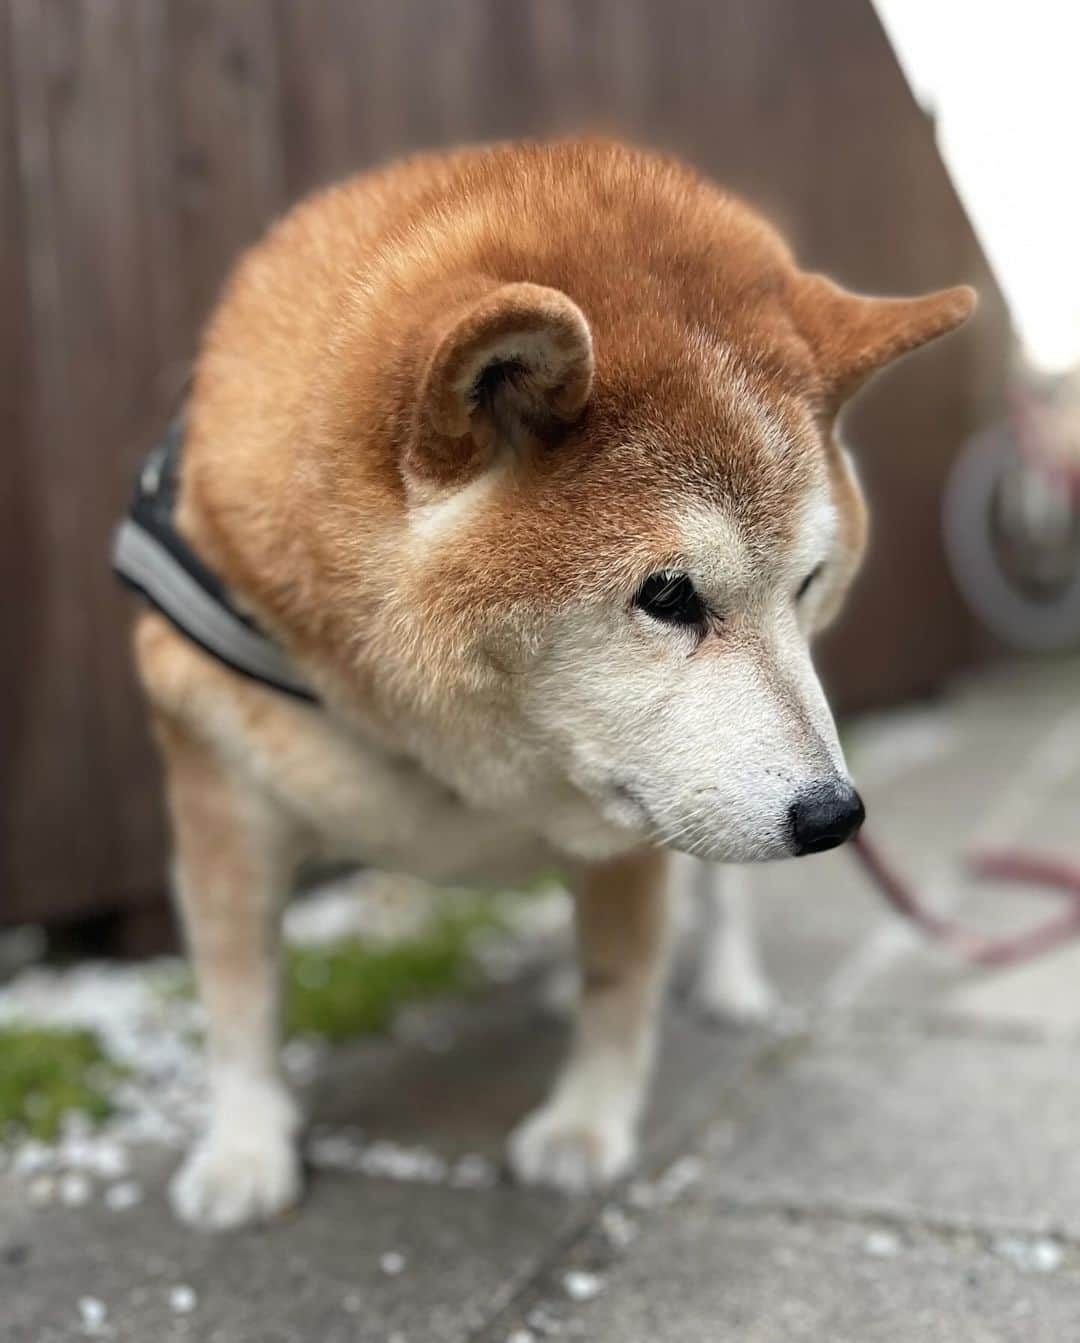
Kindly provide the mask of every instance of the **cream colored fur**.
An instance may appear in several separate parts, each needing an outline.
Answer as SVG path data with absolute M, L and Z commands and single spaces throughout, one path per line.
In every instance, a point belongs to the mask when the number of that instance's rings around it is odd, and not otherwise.
M 290 655 L 322 701 L 310 708 L 229 672 L 151 612 L 139 617 L 136 654 L 166 763 L 180 905 L 207 1015 L 212 1108 L 209 1130 L 173 1185 L 178 1214 L 213 1229 L 272 1217 L 300 1196 L 295 1115 L 277 1068 L 279 912 L 301 860 L 326 856 L 452 882 L 519 879 L 559 865 L 574 885 L 582 972 L 571 1054 L 549 1101 L 514 1133 L 510 1159 L 521 1179 L 578 1189 L 616 1178 L 633 1164 L 654 1049 L 655 1014 L 667 957 L 667 850 L 734 864 L 797 852 L 794 801 L 844 791 L 845 766 L 808 643 L 839 607 L 865 547 L 865 507 L 833 430 L 838 406 L 875 368 L 962 322 L 974 297 L 963 288 L 903 301 L 860 297 L 798 269 L 782 239 L 755 213 L 675 161 L 609 142 L 585 140 L 469 149 L 410 160 L 330 189 L 299 205 L 239 262 L 201 344 L 186 421 L 177 527 L 235 597 Z M 727 932 L 715 932 L 712 999 L 744 1015 L 763 1006 L 740 898 L 726 896 Z M 681 626 L 640 608 L 641 584 L 671 572 L 688 576 L 708 611 Z
M 794 794 L 844 767 L 835 734 L 807 653 L 808 618 L 797 615 L 790 596 L 801 574 L 831 552 L 828 510 L 818 501 L 806 505 L 806 522 L 772 591 L 751 583 L 739 532 L 719 513 L 685 509 L 681 526 L 686 563 L 701 588 L 731 613 L 734 641 L 724 657 L 688 659 L 679 634 L 619 609 L 566 612 L 537 650 L 516 706 L 501 706 L 501 732 L 470 724 L 424 742 L 424 765 L 380 745 L 357 722 L 242 683 L 181 642 L 157 617 L 147 617 L 144 638 L 169 641 L 174 673 L 195 683 L 204 744 L 167 730 L 179 848 L 179 891 L 209 1012 L 214 1111 L 210 1132 L 176 1179 L 175 1207 L 187 1221 L 220 1228 L 271 1215 L 297 1198 L 300 1186 L 293 1146 L 295 1119 L 272 1063 L 273 968 L 245 947 L 253 921 L 266 938 L 297 855 L 347 859 L 440 881 L 516 880 L 558 863 L 576 873 L 580 904 L 600 903 L 589 934 L 608 948 L 582 947 L 587 956 L 613 954 L 616 966 L 600 994 L 583 992 L 575 1051 L 548 1104 L 514 1133 L 512 1163 L 521 1178 L 578 1189 L 614 1178 L 631 1166 L 653 1053 L 654 1009 L 664 965 L 664 936 L 619 943 L 635 900 L 644 907 L 663 900 L 661 886 L 635 894 L 631 874 L 661 860 L 634 856 L 642 842 L 658 840 L 706 858 L 739 862 L 784 853 L 786 812 Z M 754 961 L 743 902 L 719 896 L 726 919 L 714 918 L 701 991 L 710 1010 L 748 1018 L 768 1009 L 767 995 Z M 224 852 L 214 853 L 204 830 L 187 842 L 185 779 L 194 771 L 201 801 L 216 793 L 215 817 L 229 816 Z M 214 888 L 235 881 L 238 854 L 280 855 L 265 879 L 242 875 L 248 897 L 206 913 Z M 438 545 L 453 545 L 453 527 L 470 521 L 467 507 L 437 528 Z M 658 907 L 639 916 L 648 931 L 664 922 Z M 242 993 L 248 1011 L 216 1010 Z

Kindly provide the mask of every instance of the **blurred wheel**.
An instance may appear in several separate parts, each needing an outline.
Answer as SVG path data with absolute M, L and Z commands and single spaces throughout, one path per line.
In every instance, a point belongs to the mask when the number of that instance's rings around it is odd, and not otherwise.
M 957 585 L 974 612 L 993 633 L 1013 647 L 1028 651 L 1050 651 L 1080 645 L 1080 512 L 1075 495 L 1055 475 L 1021 456 L 1007 424 L 993 426 L 972 438 L 954 465 L 944 493 L 944 526 L 946 553 Z

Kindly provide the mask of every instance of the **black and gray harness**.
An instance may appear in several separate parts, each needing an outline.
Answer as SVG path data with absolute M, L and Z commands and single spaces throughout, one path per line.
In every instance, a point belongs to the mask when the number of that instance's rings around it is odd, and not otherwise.
M 279 691 L 310 703 L 318 700 L 291 663 L 285 652 L 233 603 L 219 578 L 209 569 L 173 525 L 184 432 L 183 417 L 177 417 L 159 443 L 148 454 L 138 474 L 131 509 L 113 533 L 112 564 L 117 575 L 161 612 L 178 630 L 230 668 Z

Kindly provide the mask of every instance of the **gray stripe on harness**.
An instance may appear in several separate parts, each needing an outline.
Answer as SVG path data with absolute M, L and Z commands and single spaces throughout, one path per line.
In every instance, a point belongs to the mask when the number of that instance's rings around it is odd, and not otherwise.
M 140 589 L 194 639 L 228 663 L 260 679 L 308 697 L 313 693 L 278 646 L 239 620 L 202 588 L 157 539 L 128 517 L 120 523 L 113 536 L 112 563 L 118 572 Z

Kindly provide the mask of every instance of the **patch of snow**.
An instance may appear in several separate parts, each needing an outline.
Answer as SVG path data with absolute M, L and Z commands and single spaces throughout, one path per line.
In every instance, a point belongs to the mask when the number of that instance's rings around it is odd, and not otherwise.
M 440 892 L 418 880 L 370 871 L 363 871 L 346 875 L 323 884 L 309 894 L 290 903 L 284 914 L 284 934 L 287 941 L 298 946 L 327 946 L 345 939 L 359 938 L 371 943 L 386 944 L 422 934 L 453 894 Z
M 91 1136 L 84 1116 L 74 1112 L 66 1116 L 62 1134 L 55 1153 L 57 1165 L 73 1171 L 80 1171 L 104 1180 L 116 1179 L 129 1174 L 130 1164 L 128 1153 L 120 1143 L 108 1135 Z
M 472 1153 L 467 1153 L 457 1159 L 450 1171 L 449 1182 L 452 1187 L 459 1188 L 486 1189 L 494 1187 L 498 1181 L 498 1170 L 494 1163 L 483 1155 Z
M 68 1172 L 61 1177 L 58 1184 L 59 1201 L 68 1207 L 74 1207 L 85 1206 L 91 1199 L 93 1192 L 93 1186 L 88 1178 L 80 1172 Z
M 184 973 L 179 960 L 163 959 L 141 966 L 89 963 L 62 969 L 37 967 L 26 970 L 0 989 L 0 1022 L 25 1022 L 46 1027 L 88 1029 L 97 1035 L 106 1054 L 125 1069 L 128 1074 L 109 1088 L 115 1111 L 96 1134 L 87 1116 L 72 1112 L 65 1116 L 59 1138 L 52 1144 L 29 1141 L 18 1145 L 12 1164 L 14 1172 L 27 1177 L 41 1170 L 70 1171 L 107 1181 L 124 1176 L 130 1168 L 127 1144 L 146 1141 L 181 1147 L 199 1125 L 205 1112 L 202 1063 L 197 1042 L 203 1018 L 196 1002 L 176 991 Z
M 421 1146 L 401 1144 L 388 1139 L 366 1141 L 361 1131 L 354 1128 L 332 1129 L 320 1126 L 311 1133 L 306 1146 L 307 1159 L 315 1169 L 337 1170 L 408 1183 L 443 1184 L 460 1189 L 489 1189 L 498 1183 L 498 1169 L 492 1161 L 479 1153 L 465 1153 L 451 1161 L 439 1154 Z
M 313 1131 L 306 1144 L 306 1156 L 315 1169 L 337 1170 L 408 1183 L 443 1184 L 462 1189 L 488 1189 L 498 1183 L 498 1170 L 494 1163 L 479 1153 L 465 1153 L 452 1162 L 427 1148 L 401 1144 L 385 1138 L 367 1142 L 360 1131 L 354 1128 L 332 1129 L 321 1127 Z
M 900 1238 L 896 1233 L 888 1230 L 876 1230 L 870 1232 L 866 1237 L 863 1248 L 868 1255 L 877 1258 L 889 1258 L 894 1257 L 900 1253 L 902 1247 Z
M 587 1302 L 596 1298 L 604 1288 L 604 1280 L 601 1275 L 583 1270 L 573 1270 L 565 1274 L 563 1278 L 563 1287 L 569 1297 L 576 1302 Z
M 101 1182 L 105 1206 L 116 1212 L 136 1205 L 143 1193 L 131 1178 L 131 1149 L 143 1144 L 179 1150 L 188 1146 L 207 1121 L 208 1099 L 201 1043 L 205 1015 L 190 991 L 190 971 L 178 958 L 162 958 L 134 966 L 90 961 L 63 968 L 32 964 L 0 986 L 0 1022 L 89 1030 L 97 1036 L 105 1053 L 124 1073 L 106 1082 L 113 1113 L 96 1129 L 86 1114 L 67 1114 L 56 1141 L 22 1140 L 0 1149 L 0 1161 L 26 1184 L 33 1200 L 79 1206 Z M 368 873 L 331 885 L 292 905 L 285 918 L 288 939 L 315 946 L 350 935 L 387 943 L 415 934 L 441 915 L 454 894 L 405 879 Z M 467 1153 L 449 1161 L 436 1153 L 384 1140 L 368 1142 L 353 1129 L 314 1135 L 308 1149 L 314 1165 L 384 1178 L 472 1189 L 487 1189 L 498 1182 L 498 1168 L 482 1155 Z M 550 955 L 554 943 L 568 941 L 572 914 L 566 893 L 553 884 L 546 892 L 492 896 L 496 916 L 506 930 L 477 932 L 477 958 L 512 974 Z M 394 1033 L 439 1053 L 451 1047 L 455 1039 L 444 1015 L 419 1005 L 398 1012 Z M 304 1036 L 285 1043 L 281 1056 L 284 1073 L 296 1084 L 308 1085 L 319 1077 L 332 1046 L 318 1037 Z
M 347 1129 L 333 1132 L 320 1127 L 310 1135 L 307 1144 L 307 1158 L 316 1169 L 359 1170 L 363 1146 L 362 1136 L 357 1130 Z
M 143 1200 L 142 1188 L 138 1182 L 131 1180 L 126 1180 L 109 1186 L 105 1191 L 103 1200 L 106 1208 L 112 1211 L 125 1211 L 139 1204 Z
M 571 898 L 562 886 L 554 881 L 539 890 L 530 891 L 526 896 L 508 893 L 494 897 L 494 907 L 500 927 L 477 929 L 468 942 L 470 953 L 487 979 L 494 983 L 508 982 L 569 952 L 573 941 L 573 908 Z
M 421 1147 L 408 1147 L 386 1139 L 376 1141 L 363 1150 L 360 1161 L 360 1169 L 364 1174 L 403 1181 L 435 1184 L 443 1182 L 447 1178 L 448 1168 L 446 1160 L 437 1154 Z
M 99 1335 L 107 1331 L 107 1309 L 104 1303 L 100 1299 L 89 1296 L 84 1296 L 78 1299 L 78 1311 L 83 1332 L 88 1335 Z
M 189 1314 L 195 1309 L 198 1299 L 195 1290 L 187 1284 L 175 1285 L 170 1289 L 168 1298 L 170 1310 L 177 1314 Z
M 399 1276 L 404 1270 L 407 1263 L 406 1257 L 399 1251 L 389 1251 L 382 1254 L 379 1262 L 380 1270 L 388 1276 Z
M 1062 1246 L 1055 1240 L 1044 1237 L 1028 1238 L 1017 1236 L 1001 1236 L 993 1242 L 993 1250 L 1000 1257 L 1010 1262 L 1020 1270 L 1047 1273 L 1057 1270 L 1063 1261 L 1064 1253 Z
M 15 1151 L 11 1164 L 12 1172 L 18 1176 L 29 1177 L 55 1168 L 56 1158 L 54 1150 L 40 1140 L 30 1139 L 19 1144 Z

